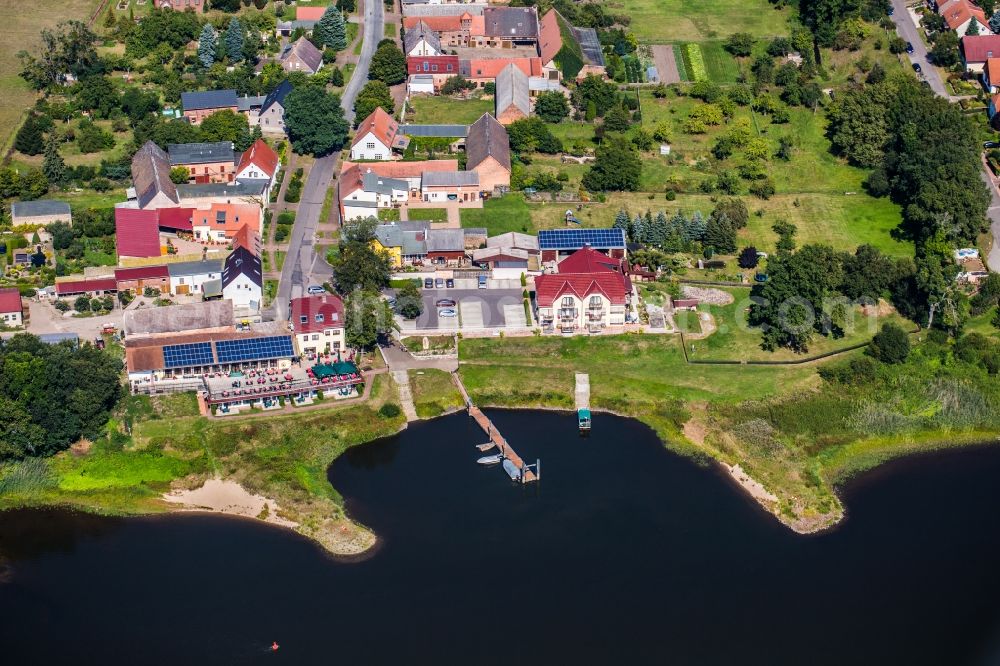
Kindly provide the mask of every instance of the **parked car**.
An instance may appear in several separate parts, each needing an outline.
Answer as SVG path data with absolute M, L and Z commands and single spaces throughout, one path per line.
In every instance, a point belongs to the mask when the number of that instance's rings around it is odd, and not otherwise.
M 107 335 L 112 335 L 116 333 L 116 327 L 112 324 L 105 324 L 102 328 L 101 333 Z
M 983 148 L 985 149 L 1000 148 L 1000 142 L 996 141 L 987 141 L 983 143 Z
M 424 288 L 426 289 L 430 289 L 434 287 L 434 280 L 431 278 L 425 278 L 424 281 Z
M 440 299 L 436 301 L 436 307 L 441 308 L 452 308 L 456 305 L 456 301 L 452 299 L 444 298 L 445 299 Z
M 440 289 L 444 288 L 445 284 L 444 279 L 442 278 L 436 278 L 435 281 L 435 288 Z
M 922 73 L 922 68 L 920 64 L 918 63 L 913 63 L 912 67 L 915 72 L 919 74 Z
M 321 286 L 315 285 L 310 285 L 307 289 L 307 293 L 311 295 L 317 295 L 325 293 L 325 289 Z
M 454 288 L 455 284 L 454 279 L 450 278 L 446 280 L 446 287 L 449 288 Z
M 914 52 L 914 48 L 911 42 L 907 42 L 906 45 L 906 53 L 911 54 Z
M 448 318 L 457 316 L 456 310 L 452 308 L 447 308 L 439 311 L 438 314 L 440 317 L 444 317 Z
M 487 288 L 487 275 L 478 275 L 478 288 L 483 289 Z

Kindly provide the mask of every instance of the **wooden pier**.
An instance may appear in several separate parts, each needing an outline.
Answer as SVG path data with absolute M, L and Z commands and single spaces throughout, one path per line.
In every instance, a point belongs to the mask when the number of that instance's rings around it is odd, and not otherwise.
M 473 404 L 457 373 L 452 373 L 454 380 L 465 401 L 469 414 L 483 430 L 487 435 L 489 439 L 498 449 L 503 456 L 514 464 L 520 473 L 522 484 L 539 480 L 539 474 L 529 468 L 500 433 L 489 418 L 477 407 Z
M 574 395 L 575 403 L 578 415 L 578 421 L 581 432 L 588 432 L 591 428 L 590 397 L 590 387 L 589 374 L 583 373 L 575 373 L 575 391 Z

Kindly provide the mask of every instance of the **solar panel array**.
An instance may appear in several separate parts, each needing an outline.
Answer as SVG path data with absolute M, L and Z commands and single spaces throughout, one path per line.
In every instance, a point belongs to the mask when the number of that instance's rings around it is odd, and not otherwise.
M 266 337 L 219 341 L 215 342 L 219 363 L 230 363 L 288 357 L 294 356 L 291 338 L 290 336 L 272 336 Z
M 207 342 L 166 345 L 163 350 L 165 367 L 170 368 L 204 366 L 213 365 L 214 361 L 211 344 Z
M 595 248 L 625 248 L 624 230 L 614 228 L 606 228 L 604 229 L 569 229 L 539 230 L 538 235 L 539 249 L 544 250 L 561 250 L 578 249 L 588 244 Z

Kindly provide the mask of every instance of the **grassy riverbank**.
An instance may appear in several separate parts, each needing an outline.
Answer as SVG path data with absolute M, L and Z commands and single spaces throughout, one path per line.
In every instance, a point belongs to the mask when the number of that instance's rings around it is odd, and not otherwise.
M 573 372 L 590 372 L 592 407 L 637 418 L 654 428 L 668 447 L 688 455 L 709 457 L 730 466 L 738 465 L 779 499 L 775 502 L 762 502 L 786 524 L 805 533 L 833 525 L 844 513 L 833 487 L 850 475 L 902 455 L 933 448 L 993 440 L 1000 431 L 1000 384 L 980 367 L 954 358 L 950 345 L 925 342 L 900 366 L 870 365 L 865 372 L 842 374 L 848 381 L 825 381 L 816 374 L 819 367 L 840 367 L 863 355 L 859 350 L 830 361 L 799 366 L 722 366 L 685 364 L 676 338 L 629 335 L 594 338 L 525 338 L 463 340 L 460 345 L 461 375 L 472 398 L 479 404 L 509 407 L 573 407 Z
M 296 530 L 337 554 L 357 554 L 374 544 L 374 535 L 345 517 L 342 500 L 326 478 L 327 467 L 348 448 L 396 433 L 406 424 L 400 415 L 388 418 L 378 412 L 384 403 L 397 401 L 396 389 L 387 375 L 376 375 L 370 401 L 363 404 L 336 406 L 282 415 L 216 420 L 198 416 L 193 394 L 154 398 L 128 397 L 117 419 L 108 424 L 107 434 L 91 444 L 89 450 L 67 451 L 48 459 L 14 464 L 0 470 L 0 509 L 36 505 L 54 505 L 120 515 L 160 512 L 175 509 L 160 499 L 170 489 L 199 487 L 208 478 L 218 477 L 238 483 L 249 491 L 277 501 L 280 517 L 298 524 Z

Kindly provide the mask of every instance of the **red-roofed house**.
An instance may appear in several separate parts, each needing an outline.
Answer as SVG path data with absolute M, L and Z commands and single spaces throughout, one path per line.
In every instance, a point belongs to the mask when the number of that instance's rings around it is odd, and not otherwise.
M 118 292 L 131 291 L 139 294 L 147 287 L 158 289 L 163 293 L 169 293 L 170 287 L 169 271 L 166 265 L 145 266 L 122 268 L 115 269 L 115 277 Z
M 528 77 L 540 77 L 544 75 L 541 57 L 513 57 L 511 58 L 473 59 L 460 61 L 460 72 L 464 77 L 480 86 L 484 86 L 487 83 L 494 82 L 498 74 L 509 65 L 514 64 Z
M 401 151 L 405 149 L 409 139 L 400 133 L 398 124 L 382 107 L 378 107 L 370 115 L 361 122 L 357 130 L 351 149 L 350 160 L 391 160 L 393 150 Z
M 966 36 L 961 39 L 960 48 L 961 55 L 967 71 L 980 73 L 984 71 L 987 61 L 991 58 L 1000 57 L 1000 35 L 985 34 L 978 36 Z
M 145 258 L 162 256 L 159 236 L 158 215 L 156 210 L 146 210 L 127 208 L 115 208 L 116 247 L 119 258 Z
M 938 12 L 944 19 L 949 28 L 957 33 L 959 37 L 966 36 L 970 25 L 975 20 L 978 24 L 978 35 L 988 35 L 992 32 L 988 24 L 988 20 L 983 10 L 969 0 L 948 0 L 938 5 Z
M 17 287 L 5 287 L 0 289 L 0 326 L 11 328 L 19 327 L 23 326 L 23 306 L 21 296 Z
M 567 257 L 558 267 L 559 273 L 542 275 L 535 278 L 536 300 L 536 317 L 544 329 L 570 333 L 581 331 L 599 332 L 608 326 L 624 326 L 633 286 L 625 273 L 621 260 L 613 259 L 586 246 Z
M 255 255 L 260 256 L 262 248 L 260 236 L 248 225 L 243 225 L 236 233 L 232 239 L 233 248 L 243 248 L 249 251 Z
M 436 55 L 432 56 L 407 56 L 407 69 L 408 75 L 426 75 L 432 78 L 434 89 L 437 93 L 449 78 L 458 74 L 460 67 L 458 55 Z
M 258 139 L 248 150 L 239 155 L 236 166 L 235 175 L 235 180 L 265 180 L 270 181 L 264 193 L 264 200 L 270 200 L 270 191 L 276 180 L 277 175 L 280 169 L 280 161 L 278 155 L 262 139 Z
M 255 234 L 260 232 L 260 208 L 253 204 L 212 204 L 209 210 L 198 209 L 193 212 L 192 227 L 193 234 L 196 240 L 226 243 L 230 242 L 243 225 L 249 225 Z
M 461 47 L 469 45 L 471 36 L 482 37 L 486 33 L 485 19 L 483 15 L 474 16 L 466 12 L 459 16 L 426 16 L 404 17 L 403 22 L 405 33 L 417 29 L 419 23 L 423 23 L 428 29 L 438 33 L 441 47 Z
M 291 316 L 290 322 L 294 331 L 296 344 L 300 355 L 315 354 L 326 352 L 337 352 L 345 349 L 344 331 L 345 321 L 344 304 L 339 296 L 331 294 L 323 294 L 292 299 L 290 304 Z
M 72 279 L 56 282 L 55 287 L 56 295 L 60 297 L 71 296 L 86 295 L 94 297 L 117 292 L 117 281 L 113 276 L 108 278 Z

